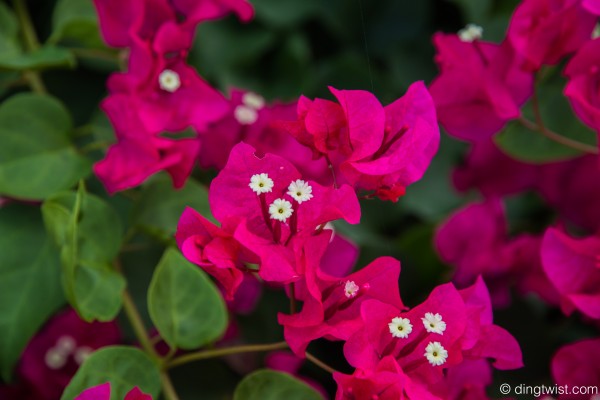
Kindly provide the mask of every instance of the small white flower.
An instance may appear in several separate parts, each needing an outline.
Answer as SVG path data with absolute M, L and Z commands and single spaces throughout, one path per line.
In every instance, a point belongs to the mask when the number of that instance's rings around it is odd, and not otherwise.
M 352 298 L 356 296 L 360 288 L 359 287 L 354 281 L 348 281 L 345 283 L 344 292 L 346 297 L 348 298 Z
M 269 213 L 271 218 L 279 221 L 284 222 L 291 216 L 293 212 L 292 205 L 289 201 L 282 199 L 276 199 L 269 207 Z
M 297 202 L 301 204 L 302 202 L 307 201 L 313 198 L 312 192 L 312 188 L 306 181 L 298 179 L 298 180 L 291 182 L 289 186 L 288 185 L 288 190 L 287 194 L 294 198 Z
M 448 357 L 448 353 L 441 344 L 440 342 L 430 342 L 427 346 L 424 355 L 432 366 L 437 366 L 441 365 L 445 363 Z
M 160 73 L 159 78 L 159 84 L 160 88 L 168 92 L 172 93 L 176 91 L 180 88 L 181 84 L 180 77 L 178 73 L 174 71 L 169 69 L 165 69 Z
M 443 333 L 446 329 L 446 323 L 442 320 L 442 316 L 440 314 L 426 313 L 424 318 L 422 318 L 423 324 L 427 332 L 443 335 Z
M 466 27 L 458 31 L 458 35 L 461 41 L 466 42 L 472 42 L 481 38 L 483 34 L 483 28 L 473 23 L 466 25 Z
M 238 123 L 242 125 L 251 125 L 256 122 L 258 118 L 258 114 L 256 110 L 247 106 L 243 105 L 238 105 L 234 111 L 234 116 Z
M 77 364 L 80 365 L 92 354 L 94 350 L 92 348 L 85 346 L 81 346 L 83 347 L 80 347 L 75 351 L 74 358 Z
M 242 103 L 248 107 L 253 109 L 255 110 L 259 110 L 263 108 L 265 104 L 265 101 L 263 97 L 255 93 L 251 92 L 248 92 L 243 95 L 242 99 Z
M 256 174 L 252 176 L 250 181 L 249 186 L 255 193 L 259 195 L 259 194 L 271 192 L 274 185 L 273 181 L 269 178 L 268 174 L 264 173 L 259 173 L 261 174 Z
M 392 336 L 398 338 L 407 338 L 412 331 L 413 327 L 408 318 L 394 317 L 392 321 L 388 324 L 389 330 Z
M 50 348 L 46 353 L 44 359 L 46 366 L 52 370 L 56 370 L 60 369 L 66 365 L 67 361 L 67 355 L 63 354 L 63 352 L 54 348 Z
M 62 335 L 64 336 L 60 336 L 56 343 L 55 349 L 64 354 L 70 354 L 75 348 L 77 344 L 76 343 L 75 339 L 73 337 L 66 335 Z

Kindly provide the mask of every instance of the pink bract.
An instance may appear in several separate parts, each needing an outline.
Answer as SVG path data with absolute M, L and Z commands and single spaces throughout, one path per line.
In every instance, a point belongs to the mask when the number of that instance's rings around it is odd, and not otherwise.
M 400 271 L 400 263 L 391 257 L 380 257 L 362 269 L 343 278 L 331 277 L 322 272 L 318 263 L 329 241 L 328 235 L 314 238 L 306 244 L 313 255 L 307 263 L 307 269 L 304 281 L 298 285 L 297 298 L 303 302 L 302 311 L 292 315 L 279 314 L 278 320 L 284 327 L 284 336 L 290 347 L 297 355 L 302 357 L 310 341 L 323 337 L 333 340 L 346 340 L 363 325 L 360 316 L 361 303 L 375 298 L 383 304 L 391 304 L 395 307 L 403 308 L 398 291 L 398 279 Z
M 581 0 L 524 0 L 517 8 L 513 14 L 507 34 L 508 39 L 514 47 L 526 60 L 523 68 L 533 71 L 538 70 L 543 64 L 556 64 L 566 55 L 575 51 L 590 39 L 593 30 L 596 22 L 596 17 L 588 12 L 582 7 Z
M 556 288 L 560 295 L 562 311 L 568 315 L 577 310 L 588 317 L 594 319 L 600 319 L 600 270 L 598 266 L 600 251 L 600 238 L 593 236 L 585 238 L 573 238 L 556 228 L 549 228 L 545 233 L 542 245 L 542 258 L 544 270 L 548 278 Z
M 586 124 L 598 132 L 600 132 L 600 64 L 600 38 L 598 39 L 590 40 L 579 48 L 577 52 L 567 65 L 564 71 L 569 80 L 564 92 L 578 117 Z
M 258 154 L 271 153 L 287 159 L 301 172 L 304 177 L 317 181 L 322 184 L 331 184 L 331 174 L 324 159 L 313 160 L 311 150 L 302 145 L 286 132 L 276 127 L 277 121 L 295 119 L 297 103 L 286 104 L 277 102 L 266 104 L 264 99 L 255 93 L 241 90 L 231 90 L 228 113 L 220 120 L 211 124 L 204 130 L 199 132 L 203 145 L 199 155 L 199 164 L 204 168 L 213 168 L 220 169 L 224 168 L 232 148 L 238 143 L 242 141 L 254 147 Z
M 437 150 L 439 142 L 439 130 L 437 126 L 434 106 L 428 92 L 421 81 L 412 85 L 404 96 L 384 108 L 372 93 L 359 90 L 340 90 L 329 88 L 339 103 L 321 99 L 310 100 L 302 96 L 298 103 L 298 121 L 285 123 L 280 125 L 301 143 L 311 148 L 317 156 L 323 156 L 331 165 L 339 183 L 349 183 L 358 190 L 365 190 L 384 200 L 396 201 L 404 194 L 406 187 L 420 179 Z
M 87 389 L 75 398 L 75 400 L 111 400 L 111 388 L 110 383 L 105 383 L 100 385 Z M 125 396 L 124 400 L 152 400 L 151 396 L 143 393 L 138 387 L 134 387 Z
M 586 387 L 600 386 L 600 367 L 596 361 L 600 355 L 600 338 L 581 340 L 564 346 L 559 349 L 554 356 L 551 363 L 552 374 L 555 382 L 559 385 L 564 385 Z M 570 395 L 563 395 L 558 398 L 561 400 L 586 400 L 594 397 L 593 396 L 572 394 Z
M 453 281 L 460 287 L 471 285 L 481 274 L 490 288 L 494 306 L 508 306 L 511 301 L 510 289 L 513 284 L 523 293 L 533 292 L 549 303 L 556 304 L 558 300 L 558 294 L 543 272 L 539 255 L 541 239 L 524 233 L 514 238 L 508 238 L 507 221 L 502 203 L 496 198 L 490 198 L 484 202 L 470 204 L 458 211 L 439 227 L 435 237 L 436 250 L 442 259 L 455 267 Z
M 74 310 L 68 309 L 53 317 L 30 341 L 24 351 L 17 369 L 18 383 L 12 387 L 19 394 L 9 398 L 19 398 L 35 400 L 54 400 L 59 398 L 82 362 L 94 351 L 105 346 L 119 344 L 121 340 L 120 330 L 115 322 L 102 323 L 98 322 L 88 323 L 80 319 Z M 1 388 L 0 395 L 6 393 L 7 388 Z
M 436 33 L 432 38 L 437 51 L 435 59 L 441 72 L 430 85 L 430 91 L 435 103 L 439 120 L 448 133 L 460 139 L 476 142 L 488 138 L 503 128 L 508 121 L 517 118 L 520 114 L 519 107 L 529 98 L 533 91 L 533 75 L 520 69 L 522 59 L 507 41 L 497 44 L 475 40 L 471 42 L 464 42 L 455 34 Z

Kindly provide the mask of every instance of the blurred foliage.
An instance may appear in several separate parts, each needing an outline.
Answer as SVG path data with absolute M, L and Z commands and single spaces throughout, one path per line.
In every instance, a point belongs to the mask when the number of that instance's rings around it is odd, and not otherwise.
M 179 342 L 177 327 L 170 321 L 159 321 L 147 307 L 148 288 L 165 247 L 172 245 L 177 220 L 186 205 L 209 215 L 206 187 L 215 171 L 198 171 L 181 191 L 174 191 L 163 173 L 148 180 L 141 188 L 110 196 L 90 173 L 91 163 L 103 157 L 103 151 L 92 146 L 98 142 L 107 144 L 115 140 L 111 126 L 99 110 L 108 74 L 119 69 L 122 56 L 102 44 L 91 0 L 31 0 L 28 4 L 42 47 L 26 51 L 16 16 L 5 0 L 0 2 L 0 195 L 44 200 L 44 223 L 61 250 L 67 300 L 89 319 L 108 319 L 120 310 L 119 294 L 125 283 L 109 264 L 124 237 L 129 243 L 121 249 L 122 268 L 127 284 L 147 326 L 151 325 L 150 315 L 173 342 Z M 233 17 L 200 25 L 189 60 L 207 80 L 225 92 L 237 87 L 256 91 L 269 99 L 292 100 L 302 95 L 332 98 L 326 87 L 370 90 L 386 105 L 400 96 L 414 80 L 429 83 L 436 73 L 430 36 L 436 31 L 456 32 L 470 21 L 485 26 L 484 39 L 501 41 L 517 0 L 253 0 L 257 16 L 250 24 L 241 24 Z M 402 259 L 401 292 L 406 305 L 418 304 L 434 286 L 448 279 L 451 270 L 440 262 L 431 244 L 436 227 L 449 213 L 477 196 L 473 193 L 458 195 L 449 180 L 452 167 L 460 163 L 468 146 L 443 135 L 439 151 L 423 179 L 409 189 L 397 204 L 365 199 L 361 225 L 336 224 L 337 231 L 361 245 L 359 267 L 379 256 L 388 255 Z M 3 251 L 0 258 L 0 370 L 6 382 L 22 348 L 44 321 L 65 302 L 58 279 L 59 251 L 44 232 L 41 214 L 32 206 L 13 205 L 0 209 L 0 238 Z M 536 300 L 527 298 L 497 313 L 497 322 L 515 335 L 525 352 L 526 369 L 496 374 L 497 382 L 549 383 L 548 361 L 559 344 L 590 333 L 575 319 L 565 319 Z M 240 372 L 215 359 L 179 367 L 172 376 L 183 400 L 196 398 L 200 390 L 204 399 L 231 398 L 233 386 L 241 380 Z M 267 287 L 254 314 L 237 319 L 247 342 L 281 341 L 282 329 L 276 322 L 276 313 L 288 309 L 283 291 Z M 497 140 L 504 149 L 530 162 L 574 156 L 570 151 L 513 125 Z M 110 348 L 94 354 L 85 368 L 103 373 L 96 380 L 117 379 L 106 366 L 119 362 L 133 362 L 140 375 L 126 377 L 137 382 L 148 371 L 156 375 L 144 382 L 149 392 L 158 392 L 155 365 L 137 350 L 125 359 Z M 509 215 L 515 220 L 514 231 L 539 231 L 551 218 L 535 195 L 525 194 L 509 199 Z M 554 111 L 563 97 L 557 95 L 562 83 L 558 82 L 541 95 L 550 128 L 567 129 L 582 140 L 589 135 L 575 122 Z M 172 293 L 168 279 L 187 279 L 159 269 L 162 282 L 154 281 L 150 295 L 155 308 L 165 299 L 181 313 L 181 302 L 191 293 Z M 87 308 L 92 291 L 73 292 L 69 289 L 76 279 L 105 282 L 110 297 L 93 303 L 104 305 L 103 309 Z M 338 343 L 318 341 L 309 348 L 326 362 L 343 371 L 349 372 Z M 41 78 L 50 95 L 30 95 L 21 71 L 42 69 Z M 301 372 L 322 382 L 330 392 L 336 389 L 328 374 L 307 364 Z M 68 391 L 72 394 L 91 382 L 83 381 L 84 371 L 76 376 Z M 43 287 L 36 282 L 23 286 L 33 274 L 43 277 Z M 247 365 L 262 366 L 262 355 L 253 355 Z M 87 192 L 74 187 L 80 179 L 86 179 Z M 222 331 L 221 320 L 209 337 L 217 337 Z M 124 322 L 127 339 L 132 343 L 135 337 Z M 524 146 L 535 146 L 535 160 L 530 150 L 523 152 Z M 530 327 L 544 327 L 544 335 Z M 191 338 L 195 344 L 206 338 Z M 498 384 L 490 386 L 494 396 Z

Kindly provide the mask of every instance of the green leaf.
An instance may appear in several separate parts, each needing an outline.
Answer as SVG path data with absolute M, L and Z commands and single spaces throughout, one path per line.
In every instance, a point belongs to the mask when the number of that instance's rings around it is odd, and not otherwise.
M 122 228 L 120 219 L 114 210 L 100 198 L 86 193 L 81 186 L 77 193 L 65 192 L 53 196 L 44 202 L 42 210 L 47 230 L 51 233 L 61 250 L 61 259 L 63 270 L 63 284 L 67 298 L 83 319 L 90 321 L 94 320 L 107 321 L 114 319 L 119 312 L 122 302 L 122 292 L 125 286 L 125 280 L 112 266 L 112 261 L 118 254 L 122 239 Z
M 298 24 L 304 20 L 317 15 L 323 10 L 322 3 L 318 0 L 306 0 L 302 1 L 290 0 L 253 0 L 252 4 L 255 8 L 256 14 L 256 19 L 276 27 L 283 27 L 288 28 L 292 25 Z
M 490 13 L 493 4 L 493 0 L 449 0 L 462 9 L 462 11 L 468 23 L 476 23 L 481 24 L 486 21 Z
M 91 0 L 59 0 L 55 7 L 52 18 L 53 31 L 49 41 L 53 43 L 61 41 L 74 41 L 81 44 L 86 47 L 97 48 L 102 48 L 104 45 L 99 33 L 97 14 L 93 4 Z
M 158 176 L 151 181 L 151 183 L 145 186 L 141 194 L 140 199 L 136 204 L 133 213 L 133 219 L 136 224 L 146 228 L 153 228 L 161 230 L 166 238 L 172 238 L 176 230 L 178 220 L 185 208 L 189 206 L 197 210 L 205 216 L 211 216 L 208 200 L 208 192 L 205 187 L 190 178 L 182 189 L 174 189 L 170 178 L 164 174 Z
M 193 349 L 212 342 L 219 338 L 225 331 L 227 324 L 227 313 L 225 305 L 220 293 L 202 270 L 189 262 L 176 249 L 168 248 L 155 271 L 148 293 L 148 303 L 150 316 L 162 336 L 171 346 L 186 349 Z
M 8 381 L 15 363 L 29 340 L 41 326 L 64 302 L 60 279 L 59 255 L 45 231 L 40 212 L 37 208 L 21 205 L 11 205 L 0 208 L 0 291 L 0 361 L 0 370 L 3 380 Z
M 72 53 L 67 49 L 53 46 L 44 46 L 38 50 L 28 53 L 15 52 L 7 55 L 3 54 L 0 60 L 0 69 L 17 70 L 33 70 L 64 67 L 73 68 L 76 64 L 76 60 Z
M 0 3 L 0 53 L 3 57 L 11 57 L 20 54 L 21 50 L 18 41 L 18 22 L 16 17 L 11 9 L 3 3 Z
M 564 160 L 580 156 L 581 152 L 550 139 L 539 132 L 528 129 L 518 121 L 512 121 L 505 130 L 495 137 L 496 144 L 510 156 L 522 161 L 532 163 L 545 163 Z M 573 113 L 566 98 L 562 93 L 564 83 L 564 79 L 554 79 L 538 88 L 538 95 L 540 102 L 540 110 L 543 122 L 546 127 L 562 136 L 587 144 L 596 146 L 596 135 L 579 120 Z M 524 115 L 531 121 L 535 121 L 533 112 L 532 101 L 523 108 Z
M 43 199 L 57 192 L 72 187 L 77 181 L 90 173 L 91 161 L 78 154 L 69 141 L 68 133 L 72 128 L 72 122 L 66 109 L 56 100 L 47 96 L 26 93 L 11 97 L 0 106 L 0 195 L 31 199 Z
M 84 390 L 107 382 L 111 383 L 111 400 L 123 400 L 128 392 L 137 385 L 145 393 L 149 394 L 156 400 L 160 391 L 160 373 L 156 365 L 147 355 L 137 348 L 122 346 L 112 346 L 103 348 L 91 354 L 81 366 L 63 393 L 61 400 L 72 400 Z
M 245 377 L 236 388 L 234 395 L 234 400 L 279 400 L 283 399 L 288 400 L 323 400 L 322 396 L 309 386 L 288 374 L 269 370 L 259 370 Z

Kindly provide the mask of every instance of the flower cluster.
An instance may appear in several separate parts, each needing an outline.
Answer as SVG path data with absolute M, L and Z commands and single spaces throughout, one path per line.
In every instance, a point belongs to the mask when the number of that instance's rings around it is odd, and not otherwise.
M 412 84 L 404 96 L 384 108 L 372 93 L 359 90 L 340 90 L 329 88 L 339 103 L 323 99 L 310 100 L 302 96 L 298 102 L 298 121 L 278 124 L 301 143 L 309 147 L 317 158 L 325 158 L 332 169 L 338 183 L 348 183 L 356 189 L 372 192 L 381 199 L 396 201 L 405 193 L 406 187 L 420 179 L 424 173 L 439 145 L 439 130 L 437 126 L 435 109 L 428 91 L 421 82 Z
M 324 186 L 303 176 L 288 160 L 270 153 L 262 155 L 245 142 L 233 146 L 226 165 L 212 182 L 209 191 L 210 210 L 220 226 L 191 209 L 184 210 L 175 236 L 184 256 L 218 279 L 228 298 L 235 300 L 245 276 L 254 272 L 264 281 L 272 284 L 285 285 L 292 304 L 303 304 L 299 311 L 293 308 L 291 314 L 279 313 L 278 320 L 283 327 L 286 342 L 297 357 L 303 358 L 310 342 L 321 339 L 345 341 L 344 352 L 349 363 L 357 369 L 353 375 L 334 374 L 338 387 L 338 398 L 398 398 L 402 397 L 438 399 L 472 386 L 477 390 L 484 390 L 486 384 L 479 381 L 482 375 L 490 375 L 489 359 L 493 359 L 495 368 L 508 369 L 521 367 L 521 353 L 515 338 L 492 322 L 491 303 L 485 284 L 480 278 L 470 287 L 458 291 L 451 283 L 435 289 L 424 303 L 410 310 L 402 302 L 399 291 L 400 262 L 390 257 L 381 257 L 355 272 L 350 273 L 355 257 L 355 250 L 341 245 L 329 223 L 341 219 L 354 224 L 360 221 L 360 208 L 354 188 L 345 183 L 337 186 Z M 330 148 L 338 149 L 335 139 L 330 138 Z M 363 132 L 373 132 L 363 123 Z M 337 133 L 349 131 L 340 127 Z
M 196 162 L 201 144 L 196 138 L 178 138 L 168 135 L 183 131 L 189 127 L 196 131 L 202 131 L 211 123 L 217 121 L 228 112 L 228 102 L 224 96 L 202 79 L 194 69 L 185 62 L 191 46 L 197 24 L 207 20 L 217 19 L 233 11 L 245 22 L 253 16 L 252 6 L 244 0 L 225 1 L 215 0 L 201 2 L 156 0 L 132 0 L 124 2 L 109 0 L 95 0 L 95 4 L 99 17 L 101 32 L 108 45 L 128 49 L 128 72 L 112 74 L 108 83 L 109 95 L 101 105 L 114 127 L 118 142 L 110 148 L 105 158 L 94 166 L 94 170 L 109 192 L 114 192 L 138 185 L 151 175 L 160 170 L 166 170 L 171 176 L 176 187 L 182 186 Z
M 594 1 L 587 2 L 580 0 L 525 0 L 515 9 L 505 39 L 499 44 L 482 41 L 483 30 L 479 27 L 469 26 L 457 34 L 436 34 L 433 39 L 437 52 L 436 59 L 441 73 L 432 83 L 430 89 L 437 108 L 440 122 L 452 136 L 472 142 L 482 141 L 500 131 L 507 122 L 521 117 L 520 107 L 534 94 L 534 77 L 543 66 L 554 65 L 575 53 L 563 71 L 569 79 L 565 92 L 577 114 L 584 122 L 594 129 L 600 128 L 598 118 L 599 108 L 597 86 L 600 62 L 597 39 L 592 39 L 598 13 Z
M 92 352 L 102 347 L 121 343 L 121 334 L 116 322 L 101 323 L 101 322 L 88 323 L 80 319 L 74 310 L 70 309 L 60 313 L 51 319 L 46 325 L 29 343 L 22 355 L 17 373 L 17 383 L 11 386 L 0 387 L 0 398 L 31 400 L 53 400 L 58 399 L 78 368 Z

